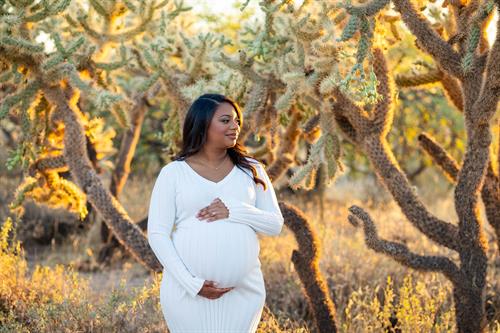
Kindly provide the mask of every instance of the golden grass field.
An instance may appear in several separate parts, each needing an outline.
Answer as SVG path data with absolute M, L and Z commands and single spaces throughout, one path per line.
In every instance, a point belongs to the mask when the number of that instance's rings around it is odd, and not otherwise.
M 389 258 L 371 251 L 365 246 L 363 233 L 351 226 L 347 220 L 347 208 L 355 203 L 369 210 L 382 237 L 403 242 L 418 253 L 452 255 L 425 238 L 409 224 L 400 211 L 375 182 L 339 183 L 329 189 L 326 198 L 325 220 L 321 221 L 318 207 L 313 201 L 278 195 L 282 199 L 295 204 L 309 216 L 321 242 L 321 270 L 330 288 L 330 294 L 337 306 L 337 324 L 340 332 L 447 332 L 455 330 L 451 285 L 440 274 L 420 273 L 403 267 Z M 15 255 L 4 241 L 0 261 L 0 332 L 168 332 L 159 306 L 159 275 L 153 276 L 126 255 L 117 254 L 110 267 L 99 267 L 95 259 L 99 244 L 99 224 L 95 223 L 84 237 L 70 237 L 61 244 L 43 247 L 33 247 L 23 255 Z M 290 260 L 292 251 L 297 246 L 292 233 L 285 226 L 280 237 L 261 237 L 261 259 L 267 293 L 267 303 L 258 332 L 316 332 L 310 311 L 298 277 Z M 500 259 L 491 230 L 486 226 L 490 246 L 489 283 L 487 290 L 487 304 L 491 319 L 490 332 L 500 332 Z M 155 176 L 146 179 L 130 178 L 120 199 L 133 219 L 138 220 L 147 213 L 150 192 Z M 451 221 L 456 220 L 453 207 L 452 194 L 445 185 L 420 192 L 433 213 Z M 4 175 L 0 180 L 3 213 L 18 180 Z M 376 202 L 368 197 L 379 198 Z

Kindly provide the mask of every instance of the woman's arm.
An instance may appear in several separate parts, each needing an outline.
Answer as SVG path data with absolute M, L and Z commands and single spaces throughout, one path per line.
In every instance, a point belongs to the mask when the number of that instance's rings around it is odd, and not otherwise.
M 188 270 L 177 253 L 171 238 L 171 233 L 174 223 L 176 214 L 175 195 L 175 165 L 171 162 L 162 168 L 155 182 L 151 196 L 148 216 L 147 235 L 149 244 L 158 259 L 166 271 L 172 274 L 175 278 L 187 291 L 191 296 L 195 297 L 201 289 L 204 283 L 204 279 L 193 276 Z
M 275 192 L 270 179 L 262 165 L 259 162 L 256 169 L 259 176 L 267 185 L 265 192 L 261 184 L 257 184 L 256 189 L 256 201 L 255 206 L 229 198 L 220 198 L 229 210 L 229 221 L 239 223 L 243 223 L 249 225 L 257 232 L 270 236 L 276 236 L 280 234 L 284 221 L 284 219 L 279 207 Z

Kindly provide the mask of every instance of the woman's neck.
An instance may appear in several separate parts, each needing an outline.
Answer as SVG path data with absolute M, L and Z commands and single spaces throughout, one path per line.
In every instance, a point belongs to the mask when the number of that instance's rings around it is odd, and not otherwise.
M 221 161 L 226 158 L 228 153 L 226 149 L 220 150 L 222 149 L 211 150 L 203 149 L 205 150 L 201 150 L 194 155 L 206 162 L 210 163 L 214 163 L 214 164 Z

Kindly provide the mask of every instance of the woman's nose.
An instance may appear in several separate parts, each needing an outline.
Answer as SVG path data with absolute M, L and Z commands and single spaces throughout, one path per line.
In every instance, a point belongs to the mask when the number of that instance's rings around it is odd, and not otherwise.
M 234 129 L 240 128 L 239 127 L 239 125 L 238 121 L 233 121 L 232 124 L 231 128 Z

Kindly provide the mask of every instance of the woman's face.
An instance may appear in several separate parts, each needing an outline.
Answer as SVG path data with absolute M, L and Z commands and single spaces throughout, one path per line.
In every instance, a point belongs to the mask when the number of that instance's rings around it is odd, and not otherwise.
M 214 114 L 208 129 L 207 139 L 207 143 L 211 144 L 217 147 L 224 148 L 231 147 L 235 145 L 240 131 L 239 120 L 236 112 L 231 104 L 223 101 L 219 106 Z

